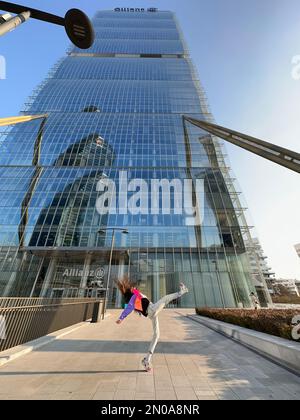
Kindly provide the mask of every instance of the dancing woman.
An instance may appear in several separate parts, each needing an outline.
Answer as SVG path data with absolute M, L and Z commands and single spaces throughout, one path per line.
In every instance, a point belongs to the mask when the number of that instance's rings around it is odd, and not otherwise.
M 152 322 L 153 328 L 153 337 L 148 353 L 142 361 L 143 366 L 147 372 L 151 372 L 152 368 L 151 361 L 160 336 L 158 316 L 161 311 L 171 302 L 176 299 L 181 298 L 184 294 L 188 293 L 187 287 L 182 283 L 180 283 L 180 292 L 165 296 L 156 303 L 153 303 L 135 287 L 128 277 L 124 277 L 123 279 L 116 282 L 118 288 L 125 299 L 126 306 L 119 319 L 115 322 L 120 325 L 125 319 L 129 315 L 134 312 L 149 318 Z

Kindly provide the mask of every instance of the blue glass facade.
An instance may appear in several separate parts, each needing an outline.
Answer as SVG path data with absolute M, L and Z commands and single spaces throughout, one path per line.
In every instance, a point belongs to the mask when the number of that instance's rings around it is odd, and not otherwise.
M 206 306 L 223 307 L 250 306 L 249 295 L 252 288 L 247 255 L 244 242 L 249 233 L 238 198 L 230 178 L 220 142 L 198 128 L 184 124 L 182 115 L 208 120 L 212 118 L 206 105 L 205 97 L 172 12 L 128 12 L 102 11 L 94 19 L 96 42 L 89 50 L 70 49 L 66 58 L 60 61 L 45 81 L 34 93 L 23 110 L 26 114 L 49 114 L 48 118 L 41 138 L 39 120 L 16 126 L 0 138 L 0 296 L 81 296 L 93 282 L 100 266 L 106 270 L 102 282 L 107 284 L 110 252 L 112 241 L 112 228 L 128 228 L 129 236 L 116 233 L 112 264 L 111 280 L 127 272 L 139 283 L 141 289 L 154 300 L 175 290 L 182 279 L 192 291 L 181 302 L 182 307 Z M 199 226 L 188 226 L 184 217 L 178 214 L 153 214 L 144 208 L 137 214 L 101 214 L 97 211 L 98 185 L 104 177 L 115 181 L 118 188 L 120 171 L 126 171 L 130 179 L 143 179 L 149 186 L 153 179 L 203 180 L 203 218 Z M 120 299 L 110 281 L 110 305 L 120 306 Z M 107 232 L 102 235 L 98 233 L 100 227 Z

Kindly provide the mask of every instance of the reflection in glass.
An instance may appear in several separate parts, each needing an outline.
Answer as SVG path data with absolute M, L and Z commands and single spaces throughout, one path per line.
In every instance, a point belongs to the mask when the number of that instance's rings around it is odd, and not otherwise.
M 25 113 L 49 113 L 37 154 L 35 146 L 39 127 L 35 122 L 13 129 L 0 139 L 0 296 L 46 296 L 61 297 L 90 296 L 90 286 L 95 283 L 106 286 L 111 243 L 111 232 L 101 237 L 97 233 L 100 228 L 124 227 L 130 231 L 127 238 L 117 235 L 112 264 L 112 279 L 127 273 L 136 280 L 142 290 L 153 300 L 174 291 L 182 280 L 192 291 L 179 302 L 174 302 L 172 306 L 249 306 L 250 277 L 244 240 L 248 228 L 241 218 L 243 211 L 237 203 L 237 195 L 229 176 L 222 149 L 217 140 L 195 127 L 183 125 L 182 115 L 186 114 L 199 119 L 212 119 L 205 101 L 205 96 L 174 18 L 172 12 L 140 13 L 98 12 L 95 18 L 96 41 L 93 47 L 84 54 L 75 48 L 54 68 L 49 77 L 33 95 L 26 107 Z M 106 178 L 114 180 L 118 189 L 120 171 L 127 171 L 130 179 L 140 178 L 150 184 L 152 179 L 181 179 L 204 180 L 204 203 L 195 203 L 203 206 L 203 221 L 200 226 L 187 226 L 185 216 L 176 214 L 115 214 L 99 215 L 96 209 L 97 183 Z M 110 306 L 119 307 L 122 302 L 112 283 Z M 104 275 L 98 279 L 99 268 Z

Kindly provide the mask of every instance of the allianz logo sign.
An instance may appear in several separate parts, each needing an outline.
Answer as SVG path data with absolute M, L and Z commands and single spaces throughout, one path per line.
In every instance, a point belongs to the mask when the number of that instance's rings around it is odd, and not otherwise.
M 147 12 L 145 11 L 152 12 L 156 12 L 159 10 L 156 8 L 147 8 L 149 9 L 141 8 L 115 8 L 114 11 L 117 12 Z
M 63 276 L 66 277 L 83 277 L 83 276 L 87 277 L 91 277 L 99 279 L 103 279 L 105 275 L 105 269 L 103 268 L 100 268 L 96 269 L 91 269 L 93 270 L 86 269 L 88 270 L 80 269 L 65 269 L 64 273 L 63 271 Z

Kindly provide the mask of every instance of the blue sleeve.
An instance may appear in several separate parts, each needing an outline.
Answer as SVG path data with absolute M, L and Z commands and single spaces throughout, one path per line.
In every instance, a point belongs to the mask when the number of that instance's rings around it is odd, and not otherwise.
M 133 312 L 134 310 L 136 298 L 136 295 L 133 295 L 130 301 L 125 309 L 122 313 L 119 319 L 122 320 L 123 320 Z

